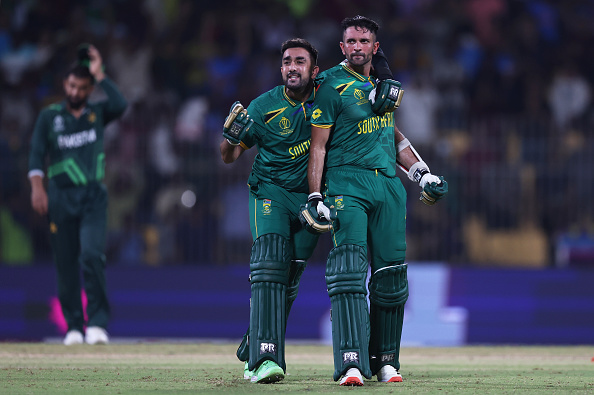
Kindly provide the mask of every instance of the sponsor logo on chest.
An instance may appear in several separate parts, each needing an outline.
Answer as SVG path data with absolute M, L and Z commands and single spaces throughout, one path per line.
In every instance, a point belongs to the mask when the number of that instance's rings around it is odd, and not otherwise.
M 97 138 L 96 132 L 94 128 L 92 129 L 83 131 L 67 135 L 61 135 L 57 137 L 57 142 L 58 146 L 61 150 L 65 149 L 69 149 L 78 148 L 96 142 Z

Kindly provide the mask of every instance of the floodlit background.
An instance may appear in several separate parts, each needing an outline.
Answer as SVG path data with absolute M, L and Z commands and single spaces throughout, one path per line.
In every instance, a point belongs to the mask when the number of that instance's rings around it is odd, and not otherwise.
M 47 311 L 45 290 L 55 293 L 47 223 L 30 209 L 27 163 L 29 143 L 35 119 L 41 107 L 62 99 L 61 79 L 80 42 L 94 43 L 102 54 L 108 75 L 116 81 L 131 105 L 123 118 L 111 124 L 106 132 L 106 181 L 110 194 L 107 258 L 113 292 L 116 335 L 122 317 L 132 314 L 119 309 L 126 303 L 180 303 L 200 297 L 191 293 L 204 285 L 203 273 L 221 289 L 243 290 L 228 300 L 239 306 L 237 328 L 247 323 L 249 285 L 245 279 L 251 241 L 247 210 L 247 180 L 255 149 L 230 166 L 222 163 L 218 149 L 224 119 L 235 99 L 246 105 L 260 94 L 280 83 L 280 44 L 290 37 L 304 37 L 320 50 L 319 66 L 324 70 L 342 61 L 340 20 L 360 13 L 377 21 L 381 27 L 377 35 L 395 76 L 406 89 L 402 104 L 396 113 L 396 123 L 437 175 L 443 175 L 451 187 L 447 198 L 432 208 L 418 202 L 419 187 L 403 177 L 408 193 L 408 260 L 412 268 L 418 263 L 439 278 L 440 299 L 433 300 L 433 318 L 464 323 L 459 342 L 472 341 L 472 324 L 484 314 L 484 322 L 499 322 L 514 307 L 517 320 L 533 318 L 535 305 L 559 302 L 554 314 L 573 314 L 585 342 L 594 327 L 586 299 L 594 297 L 584 281 L 594 269 L 594 116 L 592 100 L 594 77 L 594 2 L 585 0 L 552 1 L 548 0 L 257 0 L 253 1 L 125 0 L 3 0 L 0 4 L 0 284 L 0 318 L 8 329 L 0 337 L 19 337 L 32 321 L 40 324 L 25 337 L 34 338 L 54 327 L 43 327 Z M 187 285 L 188 295 L 174 298 L 133 295 L 131 282 L 115 285 L 121 276 L 141 282 L 152 275 L 176 281 L 176 274 L 197 278 Z M 323 290 L 323 265 L 332 243 L 324 236 L 309 266 L 313 275 L 322 277 L 318 298 L 310 303 L 329 304 Z M 45 276 L 37 296 L 28 293 L 40 274 Z M 511 296 L 505 309 L 488 296 Z M 428 298 L 419 287 L 410 307 Z M 450 304 L 459 295 L 449 314 L 436 311 Z M 241 337 L 243 327 L 224 336 Z M 167 336 L 167 315 L 159 322 Z M 567 322 L 566 316 L 552 316 L 552 321 Z M 528 327 L 518 339 L 530 340 Z M 204 313 L 191 311 L 187 315 L 204 318 Z M 485 291 L 485 300 L 471 298 Z M 228 280 L 239 270 L 237 283 Z M 300 290 L 307 300 L 307 285 Z M 99 89 L 93 99 L 102 99 Z

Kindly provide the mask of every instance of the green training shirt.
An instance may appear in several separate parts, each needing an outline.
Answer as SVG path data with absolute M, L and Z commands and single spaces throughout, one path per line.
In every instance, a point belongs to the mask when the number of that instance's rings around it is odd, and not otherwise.
M 47 175 L 60 187 L 78 186 L 85 185 L 92 181 L 102 181 L 105 169 L 103 139 L 105 125 L 123 114 L 127 105 L 126 101 L 114 83 L 105 77 L 99 84 L 108 97 L 106 101 L 99 102 L 94 104 L 88 103 L 78 119 L 73 116 L 66 108 L 66 102 L 50 105 L 42 110 L 37 119 L 33 133 L 29 161 L 29 174 L 43 174 L 46 155 L 50 157 Z
M 249 116 L 254 120 L 254 124 L 242 139 L 241 144 L 243 148 L 248 149 L 256 145 L 258 149 L 258 153 L 255 158 L 248 184 L 253 185 L 257 180 L 272 183 L 292 192 L 308 193 L 307 168 L 311 138 L 311 128 L 310 119 L 315 89 L 311 94 L 310 98 L 304 103 L 293 100 L 286 95 L 284 85 L 280 85 L 261 95 L 250 103 L 247 109 Z
M 349 69 L 344 62 L 322 73 L 325 80 L 318 89 L 313 107 L 311 124 L 316 127 L 331 129 L 327 150 L 327 158 L 326 167 L 329 169 L 342 166 L 353 166 L 364 169 L 377 170 L 389 177 L 396 177 L 396 150 L 394 140 L 394 120 L 393 113 L 388 113 L 383 116 L 379 116 L 374 113 L 368 100 L 369 94 L 375 85 L 374 78 L 361 75 Z

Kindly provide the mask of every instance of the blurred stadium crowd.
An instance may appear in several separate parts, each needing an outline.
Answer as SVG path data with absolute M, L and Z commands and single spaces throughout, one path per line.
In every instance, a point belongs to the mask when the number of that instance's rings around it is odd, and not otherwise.
M 450 194 L 441 204 L 428 208 L 416 200 L 419 187 L 404 179 L 409 194 L 408 223 L 408 260 L 445 261 L 454 264 L 490 264 L 540 267 L 577 261 L 592 262 L 594 239 L 594 132 L 592 89 L 594 82 L 594 2 L 587 0 L 303 0 L 203 1 L 181 0 L 2 0 L 0 16 L 0 262 L 8 265 L 50 261 L 47 225 L 30 207 L 27 162 L 30 136 L 39 109 L 62 98 L 62 76 L 81 42 L 93 43 L 101 52 L 109 75 L 117 83 L 131 104 L 123 119 L 109 126 L 106 137 L 106 183 L 110 191 L 108 264 L 129 265 L 222 264 L 246 261 L 250 246 L 246 182 L 254 152 L 249 151 L 235 165 L 223 165 L 218 149 L 223 121 L 235 99 L 247 104 L 255 97 L 281 82 L 279 48 L 283 40 L 300 36 L 312 42 L 320 52 L 320 69 L 325 70 L 341 61 L 339 23 L 344 17 L 362 14 L 381 23 L 378 38 L 405 93 L 395 120 L 436 174 L 443 174 L 450 184 Z M 314 258 L 325 261 L 327 242 Z

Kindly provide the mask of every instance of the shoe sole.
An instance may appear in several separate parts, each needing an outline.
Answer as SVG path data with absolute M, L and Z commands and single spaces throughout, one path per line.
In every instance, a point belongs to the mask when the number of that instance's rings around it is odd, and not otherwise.
M 403 382 L 403 381 L 402 377 L 393 377 L 388 380 L 382 381 L 379 382 Z
M 362 386 L 365 384 L 356 377 L 348 377 L 345 381 L 340 383 L 341 386 Z
M 278 373 L 274 373 L 274 374 L 264 377 L 257 381 L 256 382 L 256 383 L 263 384 L 267 384 L 276 382 L 280 381 L 284 379 L 284 374 Z

